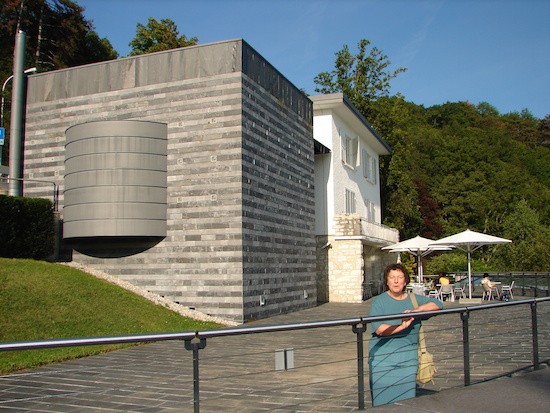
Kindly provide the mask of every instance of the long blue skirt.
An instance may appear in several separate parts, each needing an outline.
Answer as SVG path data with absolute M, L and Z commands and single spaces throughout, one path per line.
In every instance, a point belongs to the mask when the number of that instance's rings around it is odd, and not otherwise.
M 393 348 L 393 346 L 382 346 L 371 349 L 369 353 L 369 364 L 370 370 L 369 374 L 372 399 L 372 405 L 377 406 L 402 400 L 415 397 L 416 395 L 416 376 L 418 365 L 418 351 L 416 346 L 407 345 L 400 348 Z

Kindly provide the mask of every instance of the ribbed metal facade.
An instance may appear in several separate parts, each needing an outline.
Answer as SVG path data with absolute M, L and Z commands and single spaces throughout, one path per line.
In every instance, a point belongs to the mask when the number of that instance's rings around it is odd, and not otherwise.
M 163 123 L 145 121 L 125 120 L 123 121 L 99 121 L 80 124 L 69 128 L 66 132 L 65 157 L 64 226 L 63 230 L 64 238 L 115 237 L 166 237 L 167 195 L 167 126 Z

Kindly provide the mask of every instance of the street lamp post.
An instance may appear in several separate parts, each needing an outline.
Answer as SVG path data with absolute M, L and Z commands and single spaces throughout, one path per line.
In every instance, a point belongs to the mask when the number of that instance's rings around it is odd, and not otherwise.
M 5 95 L 5 89 L 9 81 L 13 79 L 14 75 L 12 73 L 4 82 L 2 88 L 1 104 L 0 111 L 0 128 L 4 128 L 4 117 Z M 37 71 L 36 67 L 26 69 L 26 70 L 22 73 L 27 74 L 33 73 Z M 0 150 L 0 166 L 2 163 L 2 150 Z

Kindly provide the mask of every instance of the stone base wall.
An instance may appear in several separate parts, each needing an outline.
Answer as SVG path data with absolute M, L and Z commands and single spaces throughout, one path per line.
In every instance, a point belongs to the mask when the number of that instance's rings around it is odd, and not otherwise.
M 333 242 L 329 253 L 330 269 L 328 277 L 328 293 L 330 302 L 353 303 L 360 303 L 363 299 L 362 288 L 364 273 L 363 246 L 361 240 L 355 239 L 353 240 L 338 240 Z
M 394 260 L 394 256 L 380 250 L 381 245 L 371 245 L 361 235 L 361 222 L 358 214 L 343 214 L 335 217 L 334 226 L 336 234 L 318 236 L 316 241 L 317 253 L 317 292 L 319 302 L 358 303 L 380 293 L 385 290 L 382 279 L 384 268 Z

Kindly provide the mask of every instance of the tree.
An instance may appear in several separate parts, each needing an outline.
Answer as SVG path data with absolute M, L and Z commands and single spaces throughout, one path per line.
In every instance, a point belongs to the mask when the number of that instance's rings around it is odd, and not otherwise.
M 36 66 L 41 71 L 51 70 L 113 59 L 119 56 L 106 38 L 101 39 L 93 30 L 93 24 L 83 17 L 84 9 L 76 3 L 70 0 L 7 0 L 0 8 L 0 51 L 2 56 L 0 68 L 3 72 L 4 77 L 11 74 L 15 39 L 18 27 L 24 31 L 27 37 L 26 52 L 26 66 Z
M 399 68 L 393 71 L 389 69 L 391 63 L 383 52 L 374 46 L 368 51 L 371 42 L 365 38 L 358 42 L 358 51 L 357 55 L 352 55 L 346 44 L 341 51 L 336 52 L 335 69 L 330 72 L 322 72 L 315 77 L 314 81 L 318 86 L 315 91 L 321 93 L 332 93 L 343 92 L 366 117 L 370 111 L 370 104 L 380 97 L 389 95 L 390 87 L 390 81 L 400 73 L 407 70 L 403 68 Z
M 550 266 L 550 245 L 548 242 L 550 235 L 550 228 L 541 224 L 537 211 L 531 208 L 525 200 L 521 200 L 516 204 L 514 209 L 510 215 L 508 215 L 504 221 L 504 227 L 503 236 L 512 240 L 512 243 L 500 247 L 494 254 L 495 258 L 502 268 L 508 271 L 523 271 L 527 269 L 533 271 L 547 271 Z
M 114 59 L 119 56 L 106 38 L 100 38 L 93 28 L 92 23 L 84 18 L 83 13 L 84 9 L 73 1 L 67 0 L 5 0 L 0 3 L 0 79 L 5 80 L 12 74 L 15 39 L 18 28 L 26 33 L 25 67 L 37 67 L 40 72 Z M 9 131 L 11 81 L 7 86 L 4 95 L 5 100 L 4 125 Z M 2 160 L 7 159 L 8 144 L 2 146 L 3 153 Z
M 195 45 L 198 43 L 198 37 L 193 37 L 189 39 L 184 35 L 180 36 L 174 21 L 170 19 L 162 19 L 159 21 L 153 18 L 149 18 L 146 26 L 139 23 L 137 24 L 136 35 L 129 44 L 132 49 L 129 55 L 133 56 L 177 48 Z
M 419 234 L 422 224 L 422 218 L 420 215 L 420 209 L 418 205 L 418 194 L 417 189 L 410 175 L 408 168 L 404 165 L 405 161 L 405 157 L 393 156 L 390 163 L 386 186 L 387 196 L 387 216 L 384 221 L 386 225 L 399 229 L 401 239 L 407 239 Z M 406 152 L 406 148 L 396 148 L 400 152 Z
M 425 182 L 417 178 L 413 179 L 413 180 L 418 192 L 418 200 L 420 213 L 422 217 L 422 224 L 420 234 L 425 237 L 432 239 L 438 239 L 442 233 L 442 227 L 439 216 L 439 206 L 436 200 L 432 196 Z
M 541 139 L 540 145 L 545 146 L 550 146 L 550 114 L 545 116 L 545 118 L 540 121 L 539 128 Z

